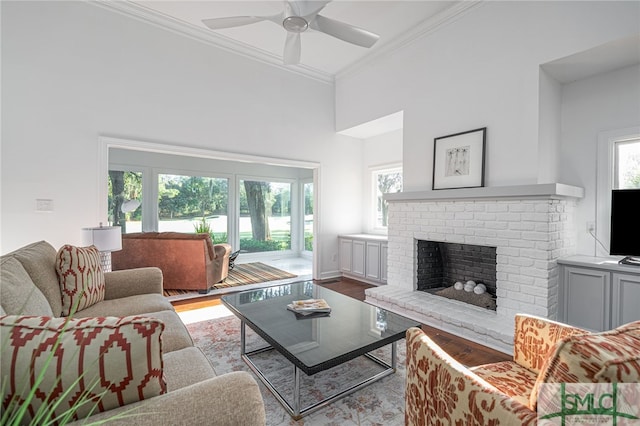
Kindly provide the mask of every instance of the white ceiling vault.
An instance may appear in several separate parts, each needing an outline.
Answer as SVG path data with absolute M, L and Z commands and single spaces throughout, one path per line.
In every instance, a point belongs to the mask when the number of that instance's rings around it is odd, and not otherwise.
M 267 16 L 279 14 L 285 6 L 285 1 L 259 0 L 236 0 L 232 1 L 212 0 L 199 1 L 183 0 L 157 0 L 115 1 L 101 0 L 98 4 L 189 36 L 194 37 L 234 52 L 327 82 L 333 82 L 336 76 L 349 71 L 368 61 L 398 48 L 414 39 L 432 31 L 480 2 L 476 1 L 395 0 L 333 0 L 322 9 L 321 15 L 376 33 L 381 37 L 372 48 L 359 47 L 317 31 L 307 30 L 301 34 L 301 56 L 299 65 L 283 65 L 283 50 L 287 32 L 280 26 L 268 21 L 264 21 L 233 28 L 212 30 L 203 24 L 204 19 L 238 16 Z

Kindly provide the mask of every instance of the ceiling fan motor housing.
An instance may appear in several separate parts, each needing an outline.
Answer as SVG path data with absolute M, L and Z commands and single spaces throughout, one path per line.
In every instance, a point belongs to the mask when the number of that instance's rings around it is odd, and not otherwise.
M 301 33 L 307 30 L 310 24 L 302 17 L 298 16 L 289 16 L 284 19 L 282 24 L 285 29 L 290 32 L 297 33 Z

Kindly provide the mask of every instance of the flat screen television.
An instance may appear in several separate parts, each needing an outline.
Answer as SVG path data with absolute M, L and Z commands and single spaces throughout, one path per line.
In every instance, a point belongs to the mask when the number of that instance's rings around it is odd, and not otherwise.
M 640 266 L 640 189 L 622 189 L 612 191 L 611 204 L 610 254 L 626 256 L 620 263 Z

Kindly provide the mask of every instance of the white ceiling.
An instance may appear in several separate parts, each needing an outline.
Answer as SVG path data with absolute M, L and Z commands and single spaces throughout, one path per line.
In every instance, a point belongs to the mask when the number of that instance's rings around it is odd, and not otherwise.
M 409 0 L 333 0 L 319 14 L 374 32 L 381 37 L 371 49 L 353 45 L 316 31 L 308 30 L 302 34 L 302 47 L 301 64 L 294 67 L 332 77 L 369 55 L 374 55 L 400 39 L 432 22 L 434 26 L 452 11 L 460 8 L 461 1 Z M 128 3 L 130 7 L 135 6 L 137 16 L 146 12 L 157 22 L 164 20 L 175 29 L 176 25 L 190 31 L 209 32 L 226 47 L 264 60 L 265 56 L 277 59 L 281 64 L 286 31 L 272 22 L 266 21 L 240 27 L 212 31 L 202 23 L 203 19 L 233 16 L 268 16 L 280 13 L 284 7 L 284 1 L 247 1 L 243 0 L 225 1 L 212 0 L 202 1 L 178 0 L 161 0 L 157 1 L 137 0 L 117 3 Z

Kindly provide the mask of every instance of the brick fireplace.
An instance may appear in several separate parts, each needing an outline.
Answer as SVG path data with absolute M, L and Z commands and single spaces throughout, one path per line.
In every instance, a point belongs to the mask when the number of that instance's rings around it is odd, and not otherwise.
M 516 313 L 528 313 L 556 319 L 558 296 L 558 272 L 556 259 L 574 254 L 576 236 L 573 225 L 575 202 L 583 196 L 583 189 L 561 184 L 541 184 L 537 185 L 481 188 L 390 194 L 386 195 L 389 205 L 387 285 L 366 290 L 366 301 L 485 345 L 511 353 L 513 337 L 513 320 Z M 495 248 L 496 273 L 495 290 L 497 309 L 493 311 L 434 295 L 424 291 L 418 291 L 417 264 L 418 241 L 432 241 Z

